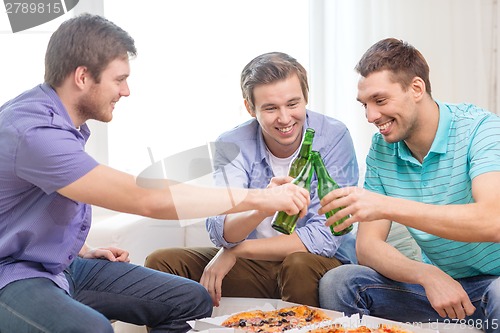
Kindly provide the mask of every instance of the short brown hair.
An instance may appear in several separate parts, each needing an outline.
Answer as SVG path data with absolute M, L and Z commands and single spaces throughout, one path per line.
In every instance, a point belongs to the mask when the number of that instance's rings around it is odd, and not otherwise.
M 96 82 L 100 82 L 102 70 L 112 61 L 118 58 L 124 58 L 135 56 L 137 52 L 133 40 L 127 32 L 108 20 L 100 16 L 86 13 L 70 19 L 62 23 L 58 29 L 53 33 L 49 41 L 45 57 L 45 82 L 54 87 L 59 87 L 67 76 L 80 66 L 85 66 Z
M 354 69 L 362 76 L 367 77 L 370 73 L 386 70 L 390 70 L 392 80 L 400 84 L 406 92 L 414 77 L 420 77 L 424 82 L 426 86 L 426 91 L 431 97 L 431 86 L 429 78 L 429 67 L 423 55 L 414 47 L 408 43 L 394 38 L 388 38 L 380 41 L 371 46 L 364 54 Z
M 243 97 L 248 103 L 252 109 L 255 109 L 253 92 L 255 87 L 262 84 L 269 84 L 278 81 L 287 79 L 291 74 L 297 74 L 301 85 L 302 92 L 307 103 L 309 90 L 307 78 L 307 73 L 303 66 L 294 58 L 285 53 L 277 52 L 270 52 L 258 56 L 249 62 L 242 70 L 240 84 Z

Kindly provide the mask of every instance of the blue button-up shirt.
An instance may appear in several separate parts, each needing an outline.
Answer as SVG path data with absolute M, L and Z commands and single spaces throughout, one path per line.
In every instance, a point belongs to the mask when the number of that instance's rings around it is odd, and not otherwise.
M 224 142 L 236 144 L 239 148 L 239 153 L 235 154 L 234 149 L 217 149 L 214 164 L 216 185 L 247 188 L 266 188 L 274 174 L 272 169 L 260 126 L 256 120 L 252 119 L 223 134 L 217 139 L 217 143 Z M 306 118 L 305 127 L 312 127 L 315 131 L 313 150 L 319 151 L 330 174 L 340 186 L 352 186 L 357 185 L 359 172 L 352 140 L 347 128 L 341 121 L 308 110 Z M 356 238 L 352 233 L 339 237 L 333 236 L 329 228 L 325 226 L 325 216 L 316 214 L 320 206 L 316 189 L 317 185 L 317 180 L 315 175 L 311 184 L 311 202 L 306 216 L 298 220 L 295 231 L 309 252 L 327 257 L 335 257 L 344 263 L 356 263 L 354 243 Z M 206 224 L 211 240 L 216 246 L 233 247 L 239 243 L 229 243 L 223 238 L 224 215 L 207 218 Z M 247 238 L 254 239 L 258 236 L 254 230 Z
M 88 127 L 83 124 L 79 130 L 75 128 L 65 108 L 55 91 L 48 85 L 42 84 L 22 94 L 0 107 L 0 288 L 16 280 L 35 277 L 45 277 L 50 279 L 62 288 L 68 291 L 68 283 L 63 272 L 77 255 L 84 243 L 90 228 L 91 218 L 91 209 L 89 205 L 73 201 L 57 193 L 58 190 L 72 183 L 96 167 L 98 163 L 84 151 L 84 146 L 90 134 Z

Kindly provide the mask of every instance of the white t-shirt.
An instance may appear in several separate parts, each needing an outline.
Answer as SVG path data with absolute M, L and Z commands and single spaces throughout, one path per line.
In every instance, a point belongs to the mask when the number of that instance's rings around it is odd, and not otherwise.
M 292 161 L 297 155 L 300 149 L 297 149 L 295 153 L 289 157 L 285 158 L 279 158 L 275 156 L 271 153 L 266 146 L 271 166 L 274 176 L 279 177 L 288 175 L 289 168 Z M 272 228 L 272 223 L 273 215 L 264 219 L 256 228 L 256 238 L 267 238 L 279 235 L 281 235 L 281 233 Z

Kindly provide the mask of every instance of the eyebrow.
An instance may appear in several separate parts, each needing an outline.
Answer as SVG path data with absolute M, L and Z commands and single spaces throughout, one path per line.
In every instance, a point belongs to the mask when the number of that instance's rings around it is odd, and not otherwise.
M 379 98 L 382 94 L 383 93 L 377 92 L 369 96 L 368 97 L 366 100 L 375 100 Z M 356 100 L 361 103 L 363 103 L 363 101 L 358 97 L 356 97 Z
M 286 102 L 286 103 L 297 102 L 301 100 L 303 98 L 301 97 L 296 97 L 291 99 L 287 101 Z M 276 105 L 275 103 L 266 103 L 262 105 L 261 104 L 260 108 L 264 108 Z

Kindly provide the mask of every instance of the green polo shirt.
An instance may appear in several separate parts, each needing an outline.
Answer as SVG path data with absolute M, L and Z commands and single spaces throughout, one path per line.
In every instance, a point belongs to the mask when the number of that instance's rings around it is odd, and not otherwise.
M 387 143 L 379 132 L 374 135 L 369 153 L 366 160 L 367 168 L 364 186 L 368 190 L 386 195 L 430 204 L 441 205 L 467 204 L 473 202 L 472 191 L 472 179 L 481 174 L 494 171 L 500 171 L 500 118 L 496 115 L 470 104 L 448 104 L 437 102 L 440 114 L 437 133 L 429 152 L 421 163 L 411 155 L 410 151 L 403 141 L 396 143 Z M 412 228 L 408 229 L 421 248 L 424 262 L 435 265 L 454 278 L 460 278 L 481 275 L 500 275 L 500 243 L 466 243 L 441 238 Z M 487 222 L 478 220 L 478 227 Z

